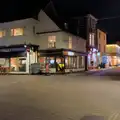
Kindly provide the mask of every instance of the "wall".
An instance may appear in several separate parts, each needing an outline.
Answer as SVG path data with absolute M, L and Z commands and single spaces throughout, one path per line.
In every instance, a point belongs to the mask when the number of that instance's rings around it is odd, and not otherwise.
M 56 36 L 56 48 L 66 48 L 67 47 L 67 43 L 64 44 L 63 41 L 63 37 L 62 32 L 55 32 L 51 33 L 39 34 L 37 37 L 37 44 L 40 45 L 40 49 L 47 49 L 48 47 L 48 37 L 51 36 Z
M 31 18 L 29 19 L 27 19 L 15 21 L 3 23 L 0 24 L 0 30 L 5 30 L 6 34 L 4 37 L 0 38 L 0 44 L 1 46 L 6 45 L 20 44 L 29 43 L 33 43 L 33 44 L 37 43 L 36 38 L 36 36 L 33 31 L 33 26 L 39 23 L 38 22 L 38 21 L 35 20 Z M 11 31 L 10 30 L 14 28 L 23 28 L 24 30 L 24 34 L 20 36 L 12 36 L 10 35 Z
M 69 33 L 63 32 L 63 40 L 66 40 L 66 44 L 68 49 L 69 49 L 69 37 L 73 38 L 72 39 L 72 49 L 77 51 L 86 52 L 86 40 L 84 40 L 84 39 Z
M 120 47 L 116 44 L 110 44 L 106 45 L 106 53 L 111 54 L 115 54 L 113 53 L 117 54 L 120 54 Z
M 40 22 L 40 24 L 36 26 L 36 31 L 38 32 L 42 32 L 55 31 L 56 31 L 61 29 L 54 23 L 56 22 L 53 22 L 50 18 L 50 16 L 49 18 L 45 12 L 41 10 L 38 15 L 38 19 Z
M 37 42 L 38 40 L 37 44 L 40 45 L 40 49 L 44 49 L 48 48 L 48 37 L 51 36 L 56 36 L 56 48 L 62 48 L 69 49 L 69 37 L 72 37 L 72 49 L 78 51 L 85 52 L 86 50 L 86 41 L 83 39 L 79 37 L 77 37 L 69 33 L 63 32 L 52 32 L 54 33 L 50 33 L 42 34 L 38 35 L 37 40 L 38 38 Z
M 98 46 L 99 50 L 102 56 L 106 51 L 106 44 L 107 42 L 106 33 L 98 29 L 97 32 Z

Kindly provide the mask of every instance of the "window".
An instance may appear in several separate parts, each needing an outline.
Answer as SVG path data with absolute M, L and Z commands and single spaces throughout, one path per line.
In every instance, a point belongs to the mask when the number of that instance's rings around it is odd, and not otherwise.
M 89 45 L 93 45 L 94 47 L 95 38 L 95 34 L 94 33 L 90 33 L 89 36 Z
M 92 33 L 92 44 L 94 47 L 95 43 L 95 35 L 96 34 Z
M 0 38 L 5 36 L 5 30 L 1 30 L 0 33 Z
M 72 37 L 69 37 L 69 49 L 72 49 Z
M 72 68 L 70 69 L 74 68 L 77 68 L 77 57 L 75 56 L 69 56 L 65 58 L 65 62 L 66 68 Z
M 101 33 L 99 31 L 99 39 L 101 37 Z
M 10 58 L 10 62 L 11 72 L 26 72 L 26 58 L 24 57 L 16 57 L 14 58 Z
M 11 36 L 16 36 L 23 35 L 23 28 L 14 28 L 16 29 L 11 29 Z
M 49 36 L 48 39 L 48 48 L 56 48 L 56 36 Z
M 93 44 L 92 43 L 92 36 L 90 32 L 89 37 L 89 45 Z

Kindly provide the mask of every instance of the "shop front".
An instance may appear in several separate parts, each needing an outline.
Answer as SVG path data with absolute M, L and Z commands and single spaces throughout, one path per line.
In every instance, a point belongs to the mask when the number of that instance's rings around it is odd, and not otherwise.
M 119 54 L 115 54 L 111 53 L 112 54 L 108 54 L 108 56 L 107 56 L 109 61 L 110 62 L 106 65 L 110 67 L 111 66 L 116 66 L 120 65 L 120 55 Z
M 100 54 L 96 48 L 90 48 L 89 52 L 88 53 L 88 69 L 93 69 L 97 68 L 97 67 L 99 64 L 101 60 L 100 59 Z
M 37 56 L 38 46 L 34 45 L 12 45 L 10 46 L 1 46 L 0 49 L 0 67 L 2 70 L 3 68 L 5 72 L 14 73 L 30 73 L 30 65 L 33 63 L 37 63 Z
M 64 73 L 75 72 L 83 70 L 85 70 L 85 57 L 87 54 L 83 52 L 72 51 L 68 49 L 48 49 L 46 50 L 40 50 L 39 53 L 38 60 L 40 63 L 42 71 L 46 72 L 49 68 L 49 72 L 52 73 Z M 47 64 L 47 68 L 46 66 Z

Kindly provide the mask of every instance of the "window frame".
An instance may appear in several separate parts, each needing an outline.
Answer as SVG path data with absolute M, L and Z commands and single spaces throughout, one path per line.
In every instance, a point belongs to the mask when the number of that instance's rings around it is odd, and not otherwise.
M 52 35 L 54 36 L 48 36 L 48 48 L 56 48 L 56 36 Z
M 1 37 L 0 35 L 0 38 L 2 38 L 6 36 L 6 31 L 4 30 L 0 30 L 0 31 L 2 35 Z
M 19 36 L 23 36 L 24 34 L 24 28 L 11 28 L 10 31 L 10 36 L 14 36 L 14 37 Z M 21 34 L 17 34 L 15 35 L 15 30 L 18 30 L 16 29 L 22 30 L 22 33 Z M 20 31 L 19 30 L 19 32 L 20 32 Z

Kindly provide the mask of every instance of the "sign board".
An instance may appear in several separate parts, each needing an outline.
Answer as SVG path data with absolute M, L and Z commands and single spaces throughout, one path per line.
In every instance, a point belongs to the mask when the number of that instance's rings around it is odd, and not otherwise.
M 27 49 L 23 47 L 24 48 L 6 48 L 0 49 L 0 52 L 18 52 L 21 51 L 19 52 L 24 51 Z

